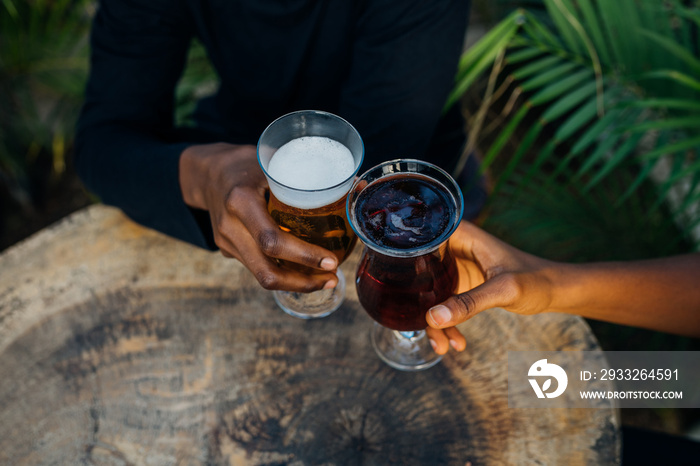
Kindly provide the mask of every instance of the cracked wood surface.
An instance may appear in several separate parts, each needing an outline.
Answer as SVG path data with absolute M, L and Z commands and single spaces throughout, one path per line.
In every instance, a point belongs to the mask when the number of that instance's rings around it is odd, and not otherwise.
M 251 274 L 237 262 L 166 237 L 135 224 L 115 209 L 97 204 L 76 213 L 0 254 L 0 464 L 26 465 L 47 464 L 378 464 L 607 464 L 619 462 L 619 415 L 614 409 L 510 409 L 507 397 L 507 350 L 595 350 L 600 348 L 582 319 L 562 315 L 516 316 L 498 308 L 484 313 L 461 326 L 470 346 L 463 354 L 451 354 L 432 369 L 415 374 L 395 371 L 378 360 L 369 343 L 370 319 L 360 307 L 350 279 L 344 306 L 328 318 L 312 321 L 294 319 L 276 308 L 271 294 L 258 286 Z M 358 248 L 343 267 L 347 277 L 352 277 L 360 255 Z

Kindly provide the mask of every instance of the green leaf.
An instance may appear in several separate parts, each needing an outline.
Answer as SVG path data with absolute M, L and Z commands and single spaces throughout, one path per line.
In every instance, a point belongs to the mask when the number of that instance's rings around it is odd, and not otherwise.
M 700 170 L 697 170 L 694 174 L 692 182 L 690 188 L 685 196 L 682 203 L 678 206 L 677 211 L 682 213 L 686 213 L 689 209 L 693 209 L 695 205 L 700 199 L 700 190 L 697 189 L 700 183 Z M 700 219 L 700 216 L 697 217 Z M 700 248 L 700 245 L 697 246 Z
M 700 111 L 700 102 L 686 99 L 675 99 L 653 98 L 648 98 L 644 100 L 627 100 L 618 102 L 617 106 L 624 108 L 630 107 L 637 108 L 669 109 L 684 110 L 695 110 Z
M 672 165 L 670 171 L 670 175 L 668 175 L 659 189 L 659 194 L 657 199 L 651 207 L 649 212 L 656 212 L 660 207 L 668 202 L 670 190 L 674 187 L 673 175 L 679 172 L 684 167 L 684 157 L 676 156 L 672 158 Z
M 597 102 L 595 99 L 591 99 L 577 111 L 573 114 L 563 123 L 559 127 L 554 135 L 554 139 L 559 142 L 563 141 L 567 139 L 596 117 L 597 113 Z
M 676 142 L 676 143 L 661 146 L 654 149 L 641 155 L 642 160 L 648 160 L 657 158 L 664 155 L 671 154 L 691 149 L 700 146 L 700 136 L 696 136 Z
M 700 171 L 700 161 L 696 161 L 696 162 L 689 164 L 671 175 L 668 179 L 668 182 L 674 184 L 680 180 Z
M 640 80 L 649 79 L 666 79 L 674 81 L 696 91 L 700 91 L 700 81 L 686 74 L 673 70 L 657 70 L 642 74 L 639 78 Z
M 530 103 L 534 106 L 540 105 L 555 98 L 565 92 L 576 86 L 587 79 L 592 77 L 593 73 L 590 69 L 584 69 L 547 87 L 538 92 L 530 99 Z
M 634 181 L 631 183 L 629 185 L 625 192 L 620 195 L 617 200 L 615 205 L 618 207 L 622 205 L 629 197 L 633 195 L 636 191 L 643 183 L 649 179 L 649 175 L 654 167 L 655 163 L 650 161 L 644 164 L 643 164 L 642 168 Z
M 520 12 L 516 11 L 500 23 L 469 49 L 462 54 L 456 77 L 456 84 L 450 93 L 443 108 L 443 113 L 456 103 L 471 85 L 484 73 L 491 67 L 498 55 L 507 48 L 510 40 L 520 26 L 519 22 L 522 16 Z
M 548 107 L 548 109 L 540 117 L 542 121 L 547 122 L 551 121 L 559 117 L 569 111 L 586 98 L 592 95 L 594 96 L 593 102 L 595 103 L 595 98 L 597 87 L 597 83 L 593 81 L 585 84 L 581 87 L 567 94 Z
M 597 14 L 593 5 L 590 0 L 578 0 L 578 5 L 581 11 L 586 27 L 586 29 L 589 33 L 602 63 L 611 64 L 610 53 L 608 49 L 609 44 L 606 38 Z
M 599 162 L 602 158 L 614 148 L 622 137 L 620 134 L 611 134 L 599 142 L 595 147 L 595 149 L 592 154 L 585 158 L 585 161 L 579 169 L 575 177 L 576 180 L 579 180 L 591 170 L 593 166 Z
M 602 167 L 588 183 L 583 190 L 587 191 L 600 182 L 604 177 L 608 175 L 631 154 L 637 146 L 642 135 L 632 135 L 623 142 L 620 146 L 608 160 L 606 160 Z
M 626 24 L 622 23 L 618 6 L 618 0 L 612 1 L 597 1 L 600 12 L 599 16 L 606 31 L 607 41 L 611 48 L 611 55 L 610 59 L 618 66 L 626 66 L 628 57 L 626 39 L 626 35 L 630 32 Z
M 537 74 L 526 81 L 520 87 L 525 91 L 530 91 L 543 86 L 569 73 L 573 69 L 578 66 L 574 63 L 566 63 L 553 67 L 551 67 L 547 70 Z M 518 78 L 522 78 L 522 76 L 516 76 L 514 73 L 514 77 Z
M 527 20 L 522 26 L 524 33 L 537 45 L 544 48 L 549 48 L 550 50 L 559 50 L 563 51 L 559 38 L 543 25 L 541 21 L 540 21 L 532 15 L 526 13 Z
M 642 31 L 642 34 L 657 43 L 667 51 L 678 58 L 692 69 L 696 74 L 700 74 L 700 60 L 690 51 L 683 47 L 675 41 L 670 38 L 662 36 L 656 33 L 649 31 Z
M 529 110 L 529 106 L 522 106 L 514 116 L 500 133 L 484 156 L 481 165 L 483 170 L 487 169 L 493 162 L 498 154 L 503 148 L 507 142 L 509 142 L 512 135 L 522 121 L 527 115 Z
M 12 0 L 3 0 L 3 4 L 11 17 L 15 20 L 18 18 L 18 12 Z
M 602 135 L 608 133 L 610 128 L 616 125 L 621 118 L 625 113 L 621 110 L 613 107 L 609 110 L 586 130 L 582 136 L 578 140 L 572 141 L 573 145 L 571 151 L 574 156 L 579 154 L 602 137 Z M 620 88 L 612 87 L 605 92 L 604 99 L 607 106 L 616 100 L 620 92 Z
M 618 131 L 640 132 L 644 132 L 652 130 L 655 131 L 669 129 L 700 128 L 700 115 L 693 115 L 695 116 L 672 118 L 657 120 L 645 121 L 632 125 L 621 127 Z
M 532 125 L 518 145 L 517 149 L 510 159 L 507 165 L 498 178 L 493 190 L 493 195 L 501 189 L 503 184 L 508 182 L 513 173 L 519 165 L 522 158 L 526 155 L 533 145 L 543 128 L 543 125 Z M 505 137 L 510 137 L 509 135 Z
M 528 61 L 544 53 L 541 49 L 533 47 L 522 47 L 515 51 L 508 52 L 506 55 L 506 62 L 510 64 L 515 64 L 519 63 L 523 61 Z
M 448 96 L 447 102 L 443 108 L 443 113 L 447 111 L 451 106 L 455 104 L 473 83 L 491 66 L 495 60 L 495 56 L 484 56 L 479 58 L 468 74 L 461 78 Z
M 534 75 L 541 72 L 541 71 L 549 69 L 563 61 L 560 57 L 554 56 L 546 56 L 521 68 L 513 73 L 514 78 L 521 80 L 532 75 Z
M 548 13 L 555 24 L 560 35 L 570 50 L 579 55 L 581 54 L 584 48 L 580 41 L 579 37 L 574 33 L 575 29 L 571 23 L 570 16 L 575 16 L 575 10 L 568 0 L 544 0 Z
M 489 56 L 497 56 L 504 43 L 507 43 L 519 27 L 522 21 L 523 17 L 522 11 L 517 10 L 493 27 L 480 39 L 467 50 L 463 54 L 459 61 L 457 77 L 459 77 L 462 70 L 469 67 L 469 64 L 474 62 L 474 57 Z
M 694 23 L 700 27 L 700 10 L 696 8 L 694 9 L 678 8 L 674 10 L 678 15 Z

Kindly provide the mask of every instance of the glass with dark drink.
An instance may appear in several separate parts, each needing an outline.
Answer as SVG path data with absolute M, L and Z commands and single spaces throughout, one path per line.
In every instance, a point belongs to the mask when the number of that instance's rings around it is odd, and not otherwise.
M 362 162 L 364 154 L 364 146 L 359 134 L 348 122 L 333 114 L 319 111 L 299 111 L 282 116 L 270 124 L 261 135 L 258 145 L 258 160 L 270 186 L 269 213 L 282 230 L 290 233 L 307 242 L 326 248 L 336 256 L 340 265 L 356 243 L 356 237 L 348 222 L 346 214 L 346 197 Z M 273 291 L 276 302 L 287 314 L 306 319 L 327 316 L 341 306 L 345 293 L 345 280 L 342 271 L 338 270 L 338 284 L 334 289 L 305 293 Z M 281 261 L 283 266 L 309 273 L 314 271 L 301 265 Z
M 434 165 L 416 160 L 396 160 L 381 164 L 369 170 L 356 181 L 347 198 L 348 218 L 357 235 L 366 246 L 356 276 L 356 287 L 360 302 L 366 311 L 376 322 L 372 332 L 372 343 L 378 355 L 392 367 L 403 370 L 419 370 L 428 368 L 440 361 L 441 357 L 432 350 L 424 330 L 426 326 L 425 314 L 429 308 L 445 300 L 455 292 L 458 282 L 456 263 L 447 246 L 447 241 L 458 225 L 462 217 L 463 203 L 461 190 L 448 174 Z

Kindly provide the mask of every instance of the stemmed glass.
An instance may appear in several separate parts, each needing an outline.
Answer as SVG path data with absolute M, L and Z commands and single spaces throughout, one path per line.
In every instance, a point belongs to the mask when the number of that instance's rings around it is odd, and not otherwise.
M 334 253 L 340 265 L 356 243 L 356 237 L 347 220 L 345 199 L 364 157 L 364 147 L 361 137 L 352 125 L 340 117 L 326 112 L 311 110 L 291 112 L 273 121 L 262 133 L 257 146 L 258 161 L 268 181 L 270 192 L 268 211 L 280 228 L 307 242 L 320 246 Z M 324 317 L 338 309 L 345 298 L 345 278 L 342 271 L 337 269 L 338 284 L 335 288 L 308 293 L 277 291 L 272 292 L 276 302 L 284 311 L 293 316 L 306 319 Z M 280 261 L 283 266 L 309 273 L 313 270 L 298 264 Z
M 438 363 L 442 357 L 433 351 L 425 331 L 426 325 L 425 314 L 429 308 L 445 300 L 455 292 L 458 282 L 456 262 L 447 245 L 447 241 L 462 220 L 463 198 L 460 188 L 448 174 L 437 166 L 418 160 L 404 159 L 386 162 L 368 170 L 354 184 L 347 198 L 348 217 L 355 232 L 365 246 L 356 275 L 356 285 L 359 301 L 370 316 L 376 321 L 371 331 L 371 339 L 374 349 L 382 360 L 396 369 L 411 371 L 426 369 Z

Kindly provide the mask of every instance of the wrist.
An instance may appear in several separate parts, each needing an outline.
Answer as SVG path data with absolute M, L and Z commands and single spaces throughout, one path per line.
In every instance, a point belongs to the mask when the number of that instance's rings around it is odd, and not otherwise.
M 210 164 L 212 155 L 227 149 L 230 145 L 223 143 L 215 143 L 213 144 L 197 145 L 189 146 L 181 153 L 179 161 L 179 179 L 180 187 L 184 202 L 191 207 L 207 210 L 205 189 L 211 182 Z

